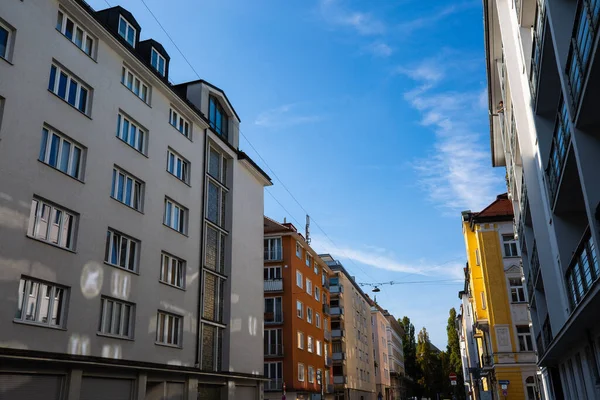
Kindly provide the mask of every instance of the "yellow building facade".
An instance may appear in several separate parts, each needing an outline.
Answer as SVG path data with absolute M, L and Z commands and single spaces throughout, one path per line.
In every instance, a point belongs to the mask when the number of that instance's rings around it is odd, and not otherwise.
M 472 345 L 467 355 L 470 366 L 477 365 L 469 369 L 473 384 L 471 392 L 472 399 L 493 400 L 540 400 L 537 382 L 537 356 L 521 266 L 520 253 L 517 242 L 514 238 L 512 205 L 506 194 L 497 197 L 495 201 L 479 213 L 467 211 L 463 213 L 463 231 L 468 261 L 465 271 L 465 287 L 468 293 L 468 301 L 473 320 L 472 337 L 465 339 L 471 341 Z

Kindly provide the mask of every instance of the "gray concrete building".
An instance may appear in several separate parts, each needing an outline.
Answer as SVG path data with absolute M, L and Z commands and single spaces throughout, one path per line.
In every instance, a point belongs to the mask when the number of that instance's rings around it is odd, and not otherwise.
M 239 148 L 239 118 L 223 91 L 203 80 L 174 85 L 169 84 L 170 57 L 160 43 L 144 37 L 135 16 L 119 6 L 95 12 L 82 0 L 0 1 L 0 398 L 5 399 L 260 399 L 263 367 L 263 188 L 271 184 L 268 176 Z
M 600 102 L 600 52 L 598 48 L 600 24 L 600 0 L 567 1 L 563 0 L 483 0 L 492 156 L 493 166 L 506 166 L 507 184 L 515 212 L 515 236 L 519 238 L 533 326 L 535 332 L 544 397 L 548 399 L 599 399 L 600 322 L 596 316 L 600 303 L 599 268 L 597 250 L 600 240 L 600 187 L 598 179 L 600 168 L 600 114 L 597 107 Z

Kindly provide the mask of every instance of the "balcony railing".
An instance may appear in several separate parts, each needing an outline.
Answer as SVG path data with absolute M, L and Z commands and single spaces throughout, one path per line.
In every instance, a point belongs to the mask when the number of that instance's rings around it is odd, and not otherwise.
M 346 353 L 344 352 L 336 352 L 332 354 L 332 357 L 333 361 L 338 361 L 345 360 L 346 358 Z
M 283 345 L 281 344 L 268 344 L 264 349 L 264 356 L 267 357 L 282 357 L 284 354 L 283 349 Z
M 324 339 L 327 341 L 331 341 L 332 339 L 332 335 L 331 331 L 325 328 L 324 331 Z
M 335 294 L 340 294 L 344 292 L 344 288 L 343 285 L 331 285 L 330 288 L 330 292 L 332 295 Z
M 283 281 L 280 277 L 280 279 L 276 279 L 264 280 L 264 292 L 279 292 L 283 290 Z
M 343 316 L 344 314 L 344 308 L 342 307 L 331 307 L 330 310 L 330 315 L 335 316 Z
M 273 379 L 264 383 L 264 390 L 267 391 L 281 391 L 283 388 L 283 380 L 281 379 Z
M 347 382 L 347 377 L 345 376 L 335 376 L 334 374 L 333 380 L 335 385 L 340 384 L 346 384 Z
M 323 304 L 322 309 L 322 310 L 325 315 L 330 315 L 330 308 L 328 304 Z
M 275 312 L 277 313 L 269 312 L 265 312 L 264 315 L 264 323 L 265 325 L 272 324 L 279 324 L 283 323 L 283 313 L 281 312 Z
M 332 329 L 331 334 L 332 337 L 335 338 L 339 338 L 344 337 L 345 333 L 346 332 L 342 329 Z
M 600 276 L 600 268 L 598 262 L 597 254 L 591 233 L 588 227 L 573 256 L 570 264 L 565 275 L 566 279 L 567 290 L 569 297 L 571 308 L 571 312 L 575 311 L 576 306 L 581 302 L 585 295 L 589 292 Z
M 325 366 L 327 367 L 331 367 L 332 365 L 332 358 L 330 357 L 325 357 Z
M 551 200 L 553 202 L 557 193 L 560 180 L 563 173 L 570 143 L 570 121 L 566 102 L 561 98 L 559 105 L 559 112 L 556 119 L 549 160 L 546 172 L 548 179 L 548 188 Z

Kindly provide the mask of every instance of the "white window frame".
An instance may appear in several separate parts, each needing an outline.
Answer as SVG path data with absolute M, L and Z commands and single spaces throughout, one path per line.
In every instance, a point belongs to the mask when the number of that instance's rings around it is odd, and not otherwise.
M 142 181 L 116 166 L 114 166 L 113 169 L 111 191 L 111 198 L 136 210 L 136 211 L 143 212 L 143 201 L 145 185 L 143 181 Z M 123 184 L 122 193 L 119 197 L 119 190 L 121 181 Z M 128 193 L 128 183 L 131 182 L 131 193 Z
M 306 292 L 310 295 L 314 294 L 313 293 L 312 288 L 312 281 L 310 279 L 306 278 Z
M 296 311 L 297 317 L 302 319 L 303 317 L 304 312 L 303 311 L 304 307 L 303 303 L 299 300 L 297 300 L 296 305 Z
M 307 267 L 311 267 L 312 260 L 312 256 L 310 255 L 308 251 L 306 251 L 305 262 Z
M 155 343 L 161 345 L 177 347 L 182 348 L 182 339 L 183 317 L 178 315 L 159 310 L 157 313 L 157 322 Z M 162 332 L 160 332 L 161 320 L 164 321 Z M 167 337 L 171 334 L 171 340 Z M 168 327 L 169 322 L 172 326 Z M 177 320 L 177 327 L 175 323 Z
M 89 115 L 89 105 L 91 101 L 92 91 L 88 85 L 83 83 L 83 81 L 53 62 L 51 65 L 51 70 L 50 79 L 54 81 L 51 88 L 51 83 L 49 80 L 48 90 L 74 108 L 86 115 Z M 61 75 L 66 75 L 66 80 L 65 97 L 63 97 L 59 94 L 60 88 L 60 79 Z M 69 100 L 72 88 L 72 83 L 74 83 L 76 92 L 75 96 L 74 105 Z M 86 91 L 85 99 L 85 103 L 82 110 L 80 103 L 83 91 Z M 54 77 L 52 74 L 54 68 Z
M 172 175 L 184 183 L 189 184 L 191 167 L 190 169 L 190 162 L 186 159 L 170 148 L 168 148 L 167 155 L 167 171 Z
M 307 350 L 309 353 L 313 353 L 314 351 L 314 339 L 312 336 L 308 335 L 307 338 Z
M 511 303 L 522 303 L 527 301 L 525 293 L 525 287 L 521 277 L 508 277 L 509 291 L 510 299 Z M 516 285 L 513 285 L 514 280 L 520 284 Z M 514 299 L 516 296 L 516 300 Z
M 281 266 L 268 266 L 264 267 L 264 273 L 265 271 L 267 276 L 266 280 L 277 280 L 282 279 L 282 271 Z
M 159 281 L 165 284 L 182 289 L 185 289 L 186 262 L 183 260 L 168 253 L 163 251 L 161 254 L 161 265 Z
M 164 207 L 164 215 L 163 224 L 176 231 L 184 235 L 187 235 L 188 217 L 189 212 L 187 208 L 183 206 L 171 199 L 165 196 Z M 177 220 L 177 224 L 173 224 L 175 220 Z
M 141 242 L 138 240 L 108 227 L 105 248 L 105 263 L 129 271 L 138 273 L 139 257 Z M 121 253 L 124 241 L 126 250 L 125 259 L 125 265 L 121 265 Z M 117 263 L 112 262 L 113 258 L 116 258 Z M 115 249 L 115 241 L 118 243 Z
M 133 339 L 134 335 L 135 305 L 131 303 L 104 296 L 101 296 L 101 308 L 100 321 L 98 330 L 98 334 L 122 338 Z M 118 306 L 120 312 L 116 313 L 115 311 Z M 126 308 L 128 311 L 128 316 L 126 317 L 125 312 Z
M 312 324 L 313 316 L 313 312 L 312 308 L 311 308 L 307 306 L 306 309 L 307 319 L 306 319 L 308 323 Z
M 40 145 L 40 149 L 39 160 L 45 164 L 72 177 L 81 181 L 83 176 L 83 166 L 86 149 L 65 135 L 47 126 L 42 127 L 42 141 Z M 56 161 L 54 166 L 51 162 L 52 140 L 54 136 L 58 137 L 58 144 L 56 152 Z M 63 146 L 66 142 L 69 146 L 69 154 L 66 155 L 67 159 L 66 171 L 61 168 L 65 157 Z M 79 152 L 79 158 L 76 164 L 74 164 L 74 156 L 77 149 Z
M 296 273 L 296 284 L 299 288 L 303 288 L 303 276 L 301 272 L 297 270 Z
M 0 28 L 1 28 L 7 32 L 7 35 L 6 46 L 4 54 L 0 54 L 0 58 L 2 58 L 5 60 L 10 62 L 12 48 L 12 44 L 14 33 L 14 29 L 6 24 L 4 23 L 0 20 Z
M 296 242 L 296 256 L 301 259 L 302 259 L 302 248 L 301 244 L 297 241 Z
M 69 299 L 69 288 L 43 281 L 22 276 L 19 282 L 19 292 L 17 302 L 17 312 L 13 321 L 24 323 L 60 329 L 64 328 L 66 324 L 66 317 Z M 46 321 L 39 321 L 41 308 L 47 303 L 46 312 Z M 42 285 L 46 286 L 51 292 L 49 296 L 42 289 Z M 29 310 L 31 310 L 32 318 L 28 318 Z M 52 322 L 57 319 L 60 320 L 58 324 Z M 62 300 L 57 298 L 57 296 L 62 296 Z M 55 308 L 56 301 L 58 303 Z
M 322 345 L 321 341 L 317 339 L 316 342 L 316 354 L 319 356 L 323 355 L 322 354 Z
M 153 46 L 151 49 L 151 64 L 160 75 L 164 77 L 166 76 L 167 63 L 165 57 L 160 54 Z M 162 72 L 160 66 L 162 60 Z M 154 60 L 156 55 L 156 66 Z
M 315 284 L 314 291 L 315 292 L 314 295 L 315 299 L 320 302 L 321 299 L 320 294 L 320 288 L 316 285 Z
M 58 247 L 73 251 L 75 248 L 75 241 L 78 218 L 76 214 L 64 208 L 37 197 L 34 197 L 31 204 L 30 215 L 28 230 L 28 236 L 34 239 L 42 241 Z M 47 213 L 43 212 L 47 209 Z
M 517 343 L 519 351 L 527 352 L 531 352 L 535 350 L 533 342 L 533 336 L 531 327 L 528 325 L 516 325 L 515 328 L 517 335 Z M 528 328 L 528 333 L 523 332 L 519 332 L 519 328 Z M 525 349 L 521 349 L 521 343 Z M 529 341 L 526 340 L 529 338 Z
M 57 19 L 57 24 L 56 29 L 66 38 L 87 55 L 93 58 L 93 54 L 96 38 L 91 35 L 73 18 L 61 8 L 58 10 Z M 66 30 L 68 21 L 70 21 L 73 25 L 72 37 L 68 38 Z M 77 44 L 77 32 L 78 28 L 81 32 L 81 43 Z M 87 43 L 89 39 L 92 43 Z
M 303 350 L 304 350 L 305 347 L 304 342 L 304 333 L 300 331 L 297 331 L 297 348 Z
M 304 364 L 300 363 L 298 363 L 298 381 L 303 382 L 304 382 L 305 378 L 305 373 Z
M 135 45 L 137 37 L 137 31 L 135 27 L 125 18 L 121 15 L 119 15 L 118 29 L 117 30 L 119 35 L 129 44 L 133 47 L 135 47 Z M 128 38 L 128 33 L 129 31 L 133 31 L 133 43 L 130 42 Z M 125 24 L 125 31 L 121 33 L 121 22 L 122 20 Z
M 116 137 L 118 138 L 132 148 L 145 155 L 146 154 L 148 131 L 131 118 L 122 112 L 119 112 L 117 118 L 117 126 Z
M 510 258 L 519 257 L 519 250 L 518 241 L 514 239 L 514 236 L 510 234 L 501 234 L 503 253 L 503 258 Z M 508 247 L 508 252 L 507 250 Z
M 315 312 L 315 325 L 317 328 L 321 328 L 321 315 L 317 312 Z
M 271 237 L 264 239 L 264 249 L 265 261 L 281 261 L 283 258 L 282 237 Z
M 124 86 L 141 100 L 150 106 L 150 95 L 151 87 L 148 85 L 140 78 L 130 69 L 123 64 L 122 71 L 121 82 Z
M 181 113 L 171 106 L 169 113 L 169 124 L 177 130 L 187 138 L 191 140 L 191 129 L 192 125 L 187 119 L 183 117 Z
M 308 367 L 308 382 L 310 383 L 314 383 L 315 373 L 314 367 L 310 365 Z

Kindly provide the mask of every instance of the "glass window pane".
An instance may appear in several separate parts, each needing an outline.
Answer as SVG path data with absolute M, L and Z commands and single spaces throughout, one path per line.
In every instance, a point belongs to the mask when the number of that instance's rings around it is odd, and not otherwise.
M 205 267 L 210 269 L 215 270 L 217 265 L 218 234 L 216 230 L 212 228 L 207 226 L 206 230 L 207 234 L 206 237 L 206 252 Z
M 125 200 L 124 199 L 125 204 L 132 206 L 133 180 L 127 176 L 126 181 Z
M 212 223 L 218 224 L 219 214 L 219 190 L 217 186 L 213 183 L 209 181 L 208 186 L 207 213 L 207 217 Z
M 76 102 L 76 98 L 78 89 L 78 83 L 72 80 L 70 82 L 69 89 L 68 102 L 73 106 L 75 106 Z
M 22 279 L 21 278 L 19 286 L 17 309 L 15 314 L 15 318 L 17 319 L 21 319 L 23 315 L 23 307 L 26 294 L 25 292 L 26 288 L 26 281 Z
M 151 65 L 155 68 L 157 69 L 157 64 L 158 66 L 157 59 L 157 54 L 155 50 L 153 49 L 152 48 L 151 55 Z
M 71 149 L 71 143 L 68 142 L 63 140 L 62 145 L 61 151 L 60 164 L 58 168 L 62 171 L 66 173 L 68 172 L 68 167 Z
M 135 43 L 135 33 L 134 31 L 130 26 L 127 33 L 127 39 L 128 43 L 130 43 L 133 47 Z
M 135 241 L 131 240 L 129 242 L 129 256 L 127 268 L 132 271 L 136 270 L 135 269 L 136 257 L 137 248 L 137 244 Z
M 61 72 L 59 78 L 58 89 L 58 93 L 57 93 L 62 99 L 66 98 L 67 82 L 68 79 L 67 75 Z
M 78 147 L 74 147 L 73 150 L 73 157 L 71 165 L 70 174 L 72 176 L 76 178 L 79 178 L 80 163 L 81 151 Z
M 53 65 L 52 64 L 49 79 L 49 83 L 48 88 L 49 90 L 54 91 L 56 76 L 57 68 Z
M 38 296 L 39 284 L 36 282 L 31 282 L 30 284 L 29 291 L 27 295 L 27 309 L 25 319 L 29 321 L 34 321 L 37 312 Z
M 88 36 L 86 39 L 84 50 L 88 55 L 91 55 L 93 46 L 93 39 Z
M 120 172 L 118 176 L 117 191 L 117 198 L 119 201 L 123 201 L 123 197 L 124 185 L 125 176 L 121 173 Z
M 45 158 L 46 151 L 48 138 L 49 133 L 47 129 L 44 128 L 42 131 L 42 138 L 40 146 L 39 159 L 41 161 L 46 161 Z
M 137 132 L 138 132 L 136 125 L 132 124 L 130 124 L 130 131 L 128 143 L 131 146 L 135 148 Z
M 121 17 L 119 23 L 119 34 L 125 38 L 127 27 L 126 21 Z
M 126 267 L 127 263 L 127 257 L 128 239 L 124 238 L 121 238 L 121 246 L 119 252 L 120 252 L 119 265 L 122 267 Z
M 130 312 L 131 306 L 129 305 L 124 305 L 123 308 L 123 317 L 122 319 L 123 323 L 121 329 L 121 334 L 124 336 L 130 336 L 129 330 L 130 322 L 130 317 L 131 319 Z
M 67 248 L 71 248 L 72 229 L 73 223 L 73 216 L 67 213 L 62 213 L 64 214 L 62 228 L 61 227 L 60 245 Z
M 73 34 L 74 26 L 73 21 L 67 18 L 66 21 L 65 36 L 71 39 L 73 38 Z
M 80 95 L 78 109 L 83 112 L 86 113 L 87 103 L 87 96 L 88 92 L 87 89 L 86 89 L 82 87 L 80 90 Z
M 83 32 L 80 28 L 76 28 L 75 40 L 75 44 L 79 47 L 81 48 L 83 44 Z
M 40 291 L 39 304 L 39 311 L 36 320 L 38 322 L 45 323 L 49 323 L 48 319 L 50 303 L 52 296 L 52 287 L 45 284 L 40 284 L 39 291 Z
M 221 157 L 219 153 L 218 153 L 212 149 L 210 149 L 209 160 L 208 170 L 209 174 L 213 176 L 216 179 L 220 181 L 220 161 Z
M 120 246 L 120 238 L 121 237 L 116 234 L 112 233 L 112 250 L 110 262 L 115 265 L 117 265 Z
M 59 11 L 58 10 L 57 19 L 56 29 L 62 32 L 63 12 Z M 3 28 L 0 28 L 0 32 L 2 29 Z
M 52 136 L 50 151 L 48 162 L 51 166 L 55 167 L 57 166 L 60 137 L 54 134 Z

